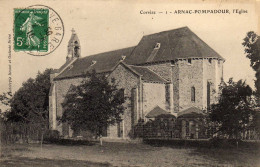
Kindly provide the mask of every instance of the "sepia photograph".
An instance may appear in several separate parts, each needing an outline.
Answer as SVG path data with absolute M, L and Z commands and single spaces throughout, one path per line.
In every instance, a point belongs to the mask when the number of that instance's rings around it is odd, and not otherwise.
M 0 80 L 0 167 L 191 167 L 195 166 L 208 167 L 245 167 L 243 166 L 260 167 L 260 11 L 260 1 L 256 0 L 213 0 L 168 0 L 164 1 L 152 0 L 125 1 L 121 0 L 77 0 L 73 1 L 67 0 L 0 0 L 0 31 L 1 35 Z

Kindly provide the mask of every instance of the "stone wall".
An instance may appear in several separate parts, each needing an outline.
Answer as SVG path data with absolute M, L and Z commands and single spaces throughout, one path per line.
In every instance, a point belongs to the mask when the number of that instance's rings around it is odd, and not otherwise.
M 223 61 L 213 59 L 210 61 L 207 59 L 193 59 L 189 64 L 187 59 L 185 60 L 178 60 L 174 65 L 169 62 L 158 64 L 154 64 L 146 65 L 147 67 L 172 83 L 174 112 L 178 112 L 193 106 L 201 109 L 207 107 L 207 83 L 210 82 L 210 104 L 216 102 L 216 98 L 218 87 L 223 76 Z M 108 128 L 108 136 L 113 138 L 118 137 L 118 129 L 122 128 L 123 130 L 123 138 L 130 138 L 133 134 L 133 126 L 137 123 L 139 118 L 144 118 L 147 113 L 157 105 L 167 110 L 166 95 L 166 84 L 150 83 L 141 81 L 138 75 L 135 74 L 125 66 L 123 64 L 119 64 L 115 70 L 108 76 L 108 80 L 114 78 L 119 89 L 123 88 L 125 97 L 127 98 L 124 105 L 126 109 L 122 115 L 123 121 L 119 128 L 118 125 L 112 126 Z M 57 128 L 62 134 L 62 125 L 54 126 L 55 124 L 54 118 L 55 114 L 59 117 L 61 117 L 63 112 L 62 109 L 62 104 L 71 85 L 79 85 L 84 78 L 76 78 L 72 79 L 68 79 L 53 81 L 53 89 L 50 98 L 50 122 L 54 129 Z M 195 102 L 191 101 L 191 87 L 195 87 Z M 56 108 L 56 113 L 55 113 L 55 106 Z
M 217 98 L 218 87 L 223 76 L 223 61 L 219 61 L 215 59 L 210 60 L 208 59 L 193 59 L 189 64 L 187 59 L 185 60 L 179 60 L 177 64 L 177 69 L 173 68 L 173 84 L 175 89 L 174 96 L 174 101 L 177 100 L 179 101 L 179 106 L 174 108 L 178 111 L 181 111 L 193 106 L 202 109 L 206 109 L 207 105 L 207 99 L 210 99 L 210 104 L 215 103 Z M 195 89 L 195 100 L 194 103 L 191 99 L 191 89 L 193 86 Z M 209 94 L 210 98 L 208 98 L 208 88 L 207 84 L 210 83 L 210 92 Z M 175 91 L 178 90 L 178 92 Z
M 177 65 L 177 64 L 171 67 L 172 71 L 172 76 L 173 92 L 173 98 L 174 112 L 178 112 L 179 110 L 179 69 Z
M 126 101 L 124 105 L 126 109 L 125 110 L 124 114 L 122 115 L 123 119 L 123 121 L 121 124 L 121 129 L 123 129 L 123 137 L 125 138 L 130 137 L 132 132 L 133 120 L 132 121 L 133 114 L 138 115 L 140 111 L 137 111 L 137 107 L 136 106 L 134 112 L 136 113 L 131 113 L 133 112 L 132 107 L 133 103 L 131 99 L 132 98 L 133 90 L 134 89 L 139 90 L 140 80 L 137 75 L 134 74 L 130 71 L 121 65 L 120 65 L 108 76 L 108 80 L 113 78 L 115 79 L 119 89 L 123 88 L 124 90 L 124 94 L 126 98 Z M 50 115 L 56 114 L 57 118 L 58 117 L 61 117 L 63 112 L 62 105 L 65 99 L 65 97 L 70 88 L 71 84 L 76 86 L 80 84 L 84 78 L 74 78 L 72 79 L 67 79 L 54 81 L 54 90 L 52 96 L 50 96 L 50 102 L 51 102 L 50 106 L 51 108 L 56 107 L 56 113 L 54 113 L 51 109 L 50 111 L 52 112 Z M 108 137 L 109 137 L 113 138 L 118 137 L 118 125 L 115 125 L 108 128 Z M 56 128 L 63 135 L 67 135 L 68 131 L 68 127 L 64 124 L 58 124 Z M 50 119 L 50 122 L 53 122 L 53 115 Z M 140 103 L 137 100 L 136 103 Z M 54 106 L 56 101 L 56 106 Z
M 139 114 L 138 112 L 140 111 L 134 111 L 134 114 L 132 107 L 134 107 L 132 104 L 132 100 L 133 88 L 135 88 L 139 89 L 140 81 L 139 77 L 124 66 L 120 63 L 115 70 L 108 76 L 108 80 L 114 78 L 119 89 L 124 89 L 124 95 L 126 98 L 126 100 L 124 104 L 125 110 L 123 116 L 123 126 L 122 124 L 123 132 L 123 138 L 130 138 L 133 134 L 133 119 L 132 121 L 133 115 L 137 115 Z M 109 137 L 114 138 L 118 137 L 117 134 L 117 127 L 115 127 L 119 125 L 117 125 L 109 127 Z
M 215 60 L 217 59 L 212 59 L 211 61 L 208 59 L 204 59 L 203 62 L 203 75 L 204 81 L 203 85 L 204 89 L 204 98 L 203 105 L 205 109 L 207 107 L 208 93 L 208 85 L 207 87 L 208 83 L 210 88 L 209 92 L 210 94 L 209 96 L 210 102 L 208 103 L 212 104 L 217 102 L 219 86 L 221 81 L 221 78 L 223 78 L 223 61 Z
M 168 81 L 171 81 L 171 63 L 169 62 L 163 62 L 165 63 L 151 64 L 146 64 L 145 67 L 149 67 L 148 68 L 156 73 L 160 76 Z
M 193 106 L 195 107 L 202 108 L 203 106 L 203 61 L 199 60 L 192 60 L 191 64 L 189 64 L 187 60 L 180 60 L 178 61 L 178 65 L 179 71 L 178 69 L 179 77 L 179 111 L 181 111 L 188 108 Z M 191 101 L 191 88 L 195 86 L 195 102 Z
M 56 98 L 56 112 L 57 117 L 61 117 L 63 113 L 62 103 L 64 102 L 65 98 L 66 95 L 72 84 L 76 86 L 80 84 L 84 78 L 74 78 L 72 79 L 67 79 L 54 81 L 55 86 Z M 68 126 L 67 128 L 64 124 L 64 128 L 62 124 L 58 124 L 57 126 L 57 130 L 63 135 L 66 136 L 69 131 L 68 130 Z M 62 134 L 65 132 L 67 134 Z
M 52 82 L 50 89 L 49 98 L 49 129 L 55 130 L 57 128 L 56 117 L 56 98 L 55 94 L 56 94 L 55 90 L 55 86 Z
M 144 116 L 149 113 L 152 109 L 156 107 L 157 105 L 164 109 L 166 109 L 166 95 L 165 97 L 166 90 L 166 86 L 165 84 L 155 83 L 143 83 L 143 106 Z
M 190 64 L 187 59 L 180 60 L 179 60 L 173 64 L 169 62 L 154 64 L 150 64 L 144 65 L 168 81 L 172 82 L 173 86 L 173 100 L 174 112 L 178 112 L 193 106 L 196 107 L 206 109 L 207 105 L 207 83 L 210 82 L 210 104 L 217 102 L 218 87 L 223 77 L 223 61 L 215 59 L 192 59 Z M 191 87 L 195 87 L 195 102 L 191 102 Z

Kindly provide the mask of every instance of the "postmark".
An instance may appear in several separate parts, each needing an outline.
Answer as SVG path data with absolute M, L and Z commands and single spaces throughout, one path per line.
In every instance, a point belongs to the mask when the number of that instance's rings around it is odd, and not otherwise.
M 51 8 L 47 6 L 41 5 L 35 5 L 24 8 L 14 9 L 14 50 L 17 52 L 25 52 L 31 55 L 36 56 L 43 56 L 47 55 L 51 53 L 59 46 L 62 41 L 64 34 L 64 26 L 61 17 Z

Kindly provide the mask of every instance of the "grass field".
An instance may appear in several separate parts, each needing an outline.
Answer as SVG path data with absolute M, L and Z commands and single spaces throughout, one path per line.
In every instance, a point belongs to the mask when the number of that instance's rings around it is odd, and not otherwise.
M 102 147 L 98 144 L 90 145 L 66 145 L 44 144 L 41 150 L 40 144 L 18 145 L 10 145 L 2 147 L 2 156 L 0 162 L 0 167 L 46 167 L 67 167 L 71 166 L 82 167 L 124 166 L 126 167 L 131 166 L 153 167 L 176 166 L 243 166 L 260 166 L 260 154 L 258 149 L 220 149 L 198 148 L 157 147 L 139 143 L 120 143 L 104 142 Z

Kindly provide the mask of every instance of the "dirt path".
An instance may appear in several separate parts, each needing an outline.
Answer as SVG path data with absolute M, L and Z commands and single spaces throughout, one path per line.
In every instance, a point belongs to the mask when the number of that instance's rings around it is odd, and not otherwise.
M 256 164 L 260 164 L 259 158 L 259 153 L 242 150 L 228 150 L 190 149 L 161 147 L 155 147 L 143 144 L 123 143 L 109 143 L 105 142 L 103 146 L 96 145 L 90 146 L 73 146 L 51 145 L 44 145 L 42 149 L 38 145 L 18 146 L 14 146 L 9 153 L 11 157 L 23 157 L 40 160 L 44 159 L 56 161 L 65 160 L 82 161 L 82 164 L 90 162 L 95 165 L 102 164 L 106 165 L 111 164 L 114 166 L 130 166 L 155 167 L 178 166 L 229 166 L 259 166 Z

